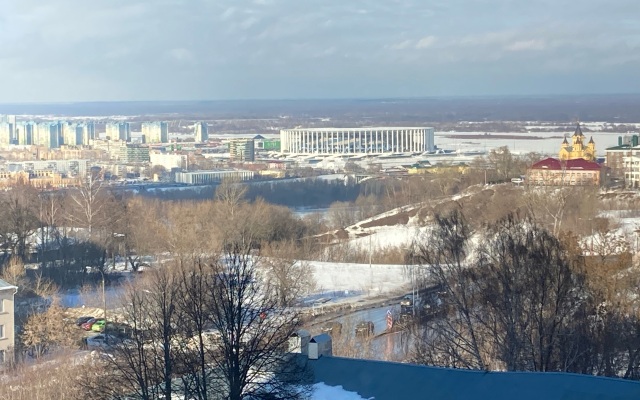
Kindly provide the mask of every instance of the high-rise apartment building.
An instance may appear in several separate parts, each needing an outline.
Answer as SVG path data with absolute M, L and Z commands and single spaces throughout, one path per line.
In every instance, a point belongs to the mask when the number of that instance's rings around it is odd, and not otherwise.
M 110 140 L 114 140 L 129 141 L 131 137 L 130 124 L 127 122 L 122 122 L 118 123 L 106 123 L 106 135 Z
M 85 145 L 89 145 L 93 142 L 92 141 L 96 139 L 95 130 L 95 124 L 93 121 L 89 121 L 81 125 L 82 129 L 82 144 Z
M 14 125 L 8 122 L 0 122 L 0 146 L 9 146 L 12 142 L 12 141 L 14 134 Z
M 82 126 L 74 123 L 66 123 L 62 125 L 62 144 L 69 146 L 75 146 L 83 144 L 83 130 Z
M 18 123 L 15 128 L 15 133 L 17 140 L 17 144 L 22 145 L 29 145 L 33 144 L 33 139 L 35 123 L 31 122 L 25 122 L 23 123 Z
M 144 137 L 146 143 L 168 143 L 168 123 L 164 122 L 148 122 L 146 123 L 142 123 L 142 134 Z
M 208 126 L 206 122 L 197 122 L 195 125 L 194 129 L 195 137 L 195 142 L 205 142 L 207 141 L 209 136 L 208 133 Z
M 42 122 L 37 124 L 34 129 L 33 142 L 34 145 L 42 146 L 48 148 L 59 148 L 59 140 L 60 134 L 59 129 L 59 125 L 55 123 Z

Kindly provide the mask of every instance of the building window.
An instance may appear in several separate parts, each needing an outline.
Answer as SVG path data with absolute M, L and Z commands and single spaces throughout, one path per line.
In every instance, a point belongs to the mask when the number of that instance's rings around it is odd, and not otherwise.
M 5 338 L 4 325 L 0 325 L 0 339 L 4 339 Z
M 4 313 L 5 312 L 4 307 L 4 299 L 0 299 L 0 313 Z

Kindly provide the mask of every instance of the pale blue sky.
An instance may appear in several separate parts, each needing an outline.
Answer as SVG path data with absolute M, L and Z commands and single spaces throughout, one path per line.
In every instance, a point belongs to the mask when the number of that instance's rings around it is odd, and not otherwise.
M 0 9 L 0 103 L 99 100 L 172 100 L 273 98 L 340 98 L 603 93 L 640 93 L 640 5 L 637 0 L 223 0 L 3 0 Z

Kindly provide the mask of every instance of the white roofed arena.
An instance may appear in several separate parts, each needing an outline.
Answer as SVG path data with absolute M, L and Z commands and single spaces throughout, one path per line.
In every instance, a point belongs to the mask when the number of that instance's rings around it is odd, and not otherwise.
M 286 129 L 280 131 L 281 151 L 288 154 L 327 154 L 394 153 L 414 153 L 431 152 L 435 150 L 434 139 L 434 129 L 422 127 L 372 127 L 370 128 L 326 128 L 304 129 Z

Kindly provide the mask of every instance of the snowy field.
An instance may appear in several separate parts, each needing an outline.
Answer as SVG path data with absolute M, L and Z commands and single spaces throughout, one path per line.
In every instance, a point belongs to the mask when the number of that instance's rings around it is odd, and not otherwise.
M 400 290 L 411 282 L 405 267 L 401 265 L 370 264 L 341 263 L 310 261 L 309 265 L 313 272 L 316 282 L 317 294 L 321 296 L 334 297 L 348 297 L 374 293 L 379 294 L 391 293 Z

